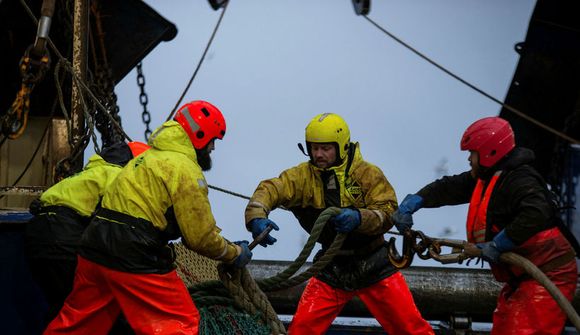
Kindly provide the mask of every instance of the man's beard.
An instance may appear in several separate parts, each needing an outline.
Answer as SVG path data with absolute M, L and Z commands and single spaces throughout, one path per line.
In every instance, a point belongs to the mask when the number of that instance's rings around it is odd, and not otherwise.
M 203 171 L 207 171 L 211 169 L 212 165 L 212 161 L 210 156 L 210 152 L 206 149 L 208 148 L 206 147 L 200 150 L 196 149 L 197 159 L 197 161 Z

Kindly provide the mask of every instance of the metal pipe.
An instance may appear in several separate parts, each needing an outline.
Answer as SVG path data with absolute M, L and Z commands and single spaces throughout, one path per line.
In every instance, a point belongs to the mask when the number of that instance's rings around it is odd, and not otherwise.
M 84 82 L 86 79 L 87 66 L 88 42 L 89 5 L 88 4 L 89 0 L 75 0 L 74 5 L 73 38 L 73 71 L 76 77 Z M 84 133 L 84 117 L 81 88 L 73 79 L 72 86 L 71 104 L 72 114 L 72 142 L 76 144 L 80 140 Z M 84 156 L 81 152 L 78 158 L 79 162 L 73 162 L 73 166 L 82 166 Z
M 491 322 L 491 317 L 496 305 L 496 298 L 503 284 L 496 281 L 489 270 L 479 269 L 438 267 L 411 267 L 401 271 L 405 277 L 414 298 L 416 304 L 425 319 L 434 320 L 448 321 L 452 315 L 462 315 L 469 316 L 474 322 Z M 300 297 L 305 287 L 305 283 L 289 289 L 266 293 L 276 312 L 280 314 L 294 314 Z M 291 262 L 254 260 L 247 267 L 256 279 L 271 277 L 286 268 Z M 362 302 L 358 299 L 354 299 L 345 306 L 340 315 L 354 317 L 372 317 Z M 577 293 L 572 305 L 578 310 L 580 306 L 580 297 Z M 300 271 L 301 272 L 312 264 L 306 264 Z

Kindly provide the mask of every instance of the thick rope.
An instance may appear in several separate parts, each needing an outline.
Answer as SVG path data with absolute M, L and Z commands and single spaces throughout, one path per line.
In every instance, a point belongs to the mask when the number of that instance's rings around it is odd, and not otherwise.
M 221 280 L 230 293 L 236 303 L 251 315 L 259 314 L 263 322 L 269 326 L 272 334 L 286 334 L 285 328 L 279 319 L 277 314 L 271 305 L 266 295 L 260 289 L 246 268 L 240 269 L 232 269 L 223 264 L 217 267 Z
M 562 310 L 563 310 L 578 332 L 580 332 L 580 317 L 577 313 L 572 305 L 555 284 L 537 267 L 530 261 L 524 257 L 512 252 L 507 252 L 500 255 L 500 261 L 508 264 L 517 266 L 523 269 L 529 275 L 546 288 L 546 289 L 558 304 Z
M 513 252 L 507 252 L 500 255 L 499 260 L 503 263 L 519 267 L 525 271 L 528 275 L 534 279 L 546 289 L 562 309 L 578 331 L 580 332 L 580 317 L 566 297 L 562 293 L 556 285 L 547 277 L 545 273 L 529 260 L 524 257 Z M 464 253 L 467 257 L 473 258 L 476 257 L 480 259 L 483 252 L 473 244 L 465 242 Z
M 332 207 L 324 210 L 319 216 L 314 225 L 309 238 L 303 249 L 293 263 L 283 271 L 272 277 L 256 282 L 251 276 L 247 269 L 234 269 L 223 264 L 218 265 L 218 271 L 221 281 L 205 282 L 189 289 L 195 302 L 200 303 L 214 302 L 229 305 L 232 301 L 221 296 L 224 292 L 219 286 L 224 285 L 236 304 L 250 315 L 260 315 L 262 321 L 269 326 L 273 334 L 285 334 L 286 331 L 277 314 L 271 305 L 267 297 L 262 290 L 269 291 L 282 289 L 294 286 L 302 283 L 314 276 L 328 264 L 335 256 L 346 238 L 346 234 L 338 234 L 329 248 L 321 258 L 308 269 L 296 276 L 292 277 L 304 264 L 314 248 L 316 242 L 328 220 L 340 212 L 340 208 Z M 209 292 L 211 297 L 205 298 Z
M 298 285 L 319 273 L 335 256 L 340 249 L 346 237 L 346 234 L 338 234 L 329 248 L 322 257 L 313 264 L 310 268 L 296 276 L 291 278 L 303 265 L 310 254 L 319 236 L 328 220 L 332 217 L 340 213 L 340 209 L 335 207 L 330 207 L 323 211 L 315 222 L 309 238 L 302 251 L 292 264 L 286 269 L 275 276 L 258 281 L 261 288 L 265 291 L 271 291 L 283 289 Z

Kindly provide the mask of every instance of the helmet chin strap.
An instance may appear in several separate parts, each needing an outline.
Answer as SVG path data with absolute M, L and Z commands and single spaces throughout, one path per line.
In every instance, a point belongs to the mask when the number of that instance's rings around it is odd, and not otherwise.
M 299 143 L 297 144 L 299 149 L 305 156 L 309 157 L 309 156 L 306 152 L 302 143 Z

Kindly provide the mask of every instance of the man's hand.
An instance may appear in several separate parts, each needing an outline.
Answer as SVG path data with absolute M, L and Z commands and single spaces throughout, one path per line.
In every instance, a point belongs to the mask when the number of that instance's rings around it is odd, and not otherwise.
M 361 223 L 361 216 L 359 211 L 354 209 L 347 208 L 343 208 L 339 214 L 331 218 L 330 222 L 334 224 L 334 227 L 337 232 L 343 233 L 347 233 L 352 231 L 358 227 Z
M 423 198 L 420 196 L 416 194 L 408 194 L 403 200 L 399 206 L 399 211 L 404 214 L 412 214 L 421 208 L 422 208 L 423 202 Z
M 421 196 L 414 194 L 408 194 L 403 200 L 396 211 L 390 216 L 395 225 L 398 231 L 402 233 L 408 229 L 411 229 L 413 225 L 413 221 L 412 214 L 422 207 L 423 202 L 423 198 Z
M 238 268 L 243 268 L 251 259 L 253 254 L 252 253 L 248 246 L 250 242 L 243 240 L 245 241 L 240 241 L 232 242 L 236 245 L 236 249 L 238 249 L 239 253 L 239 254 L 234 260 L 233 265 Z
M 265 218 L 256 218 L 251 220 L 249 224 L 252 235 L 254 239 L 260 235 L 268 226 L 268 225 L 272 225 L 273 229 L 277 231 L 280 229 L 274 222 L 269 219 Z M 272 245 L 278 240 L 268 234 L 260 243 L 261 246 L 266 247 L 268 245 Z
M 477 248 L 481 249 L 481 258 L 490 263 L 495 264 L 499 263 L 499 258 L 501 254 L 500 250 L 497 247 L 495 241 L 492 241 L 488 242 L 480 243 L 476 244 Z
M 510 239 L 506 233 L 505 229 L 502 229 L 490 242 L 480 243 L 475 246 L 482 250 L 482 258 L 487 261 L 491 263 L 498 263 L 500 255 L 505 252 L 509 252 L 518 246 Z
M 396 210 L 391 216 L 391 218 L 398 231 L 401 233 L 405 232 L 407 229 L 411 229 L 413 225 L 413 219 L 411 214 L 403 214 L 398 210 Z

